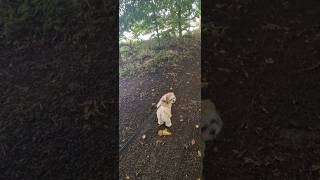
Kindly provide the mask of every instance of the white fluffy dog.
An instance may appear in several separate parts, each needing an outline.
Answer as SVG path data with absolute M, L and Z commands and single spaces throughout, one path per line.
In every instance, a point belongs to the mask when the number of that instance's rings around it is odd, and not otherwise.
M 206 100 L 201 100 L 201 121 L 202 139 L 205 141 L 210 141 L 216 138 L 217 136 L 221 131 L 223 126 L 223 122 L 220 117 L 216 109 L 216 107 L 214 103 L 210 100 L 208 99 L 204 99 Z
M 171 111 L 172 104 L 175 103 L 176 99 L 176 97 L 173 92 L 169 92 L 162 96 L 160 100 L 157 105 L 157 114 L 158 124 L 161 125 L 165 123 L 165 126 L 170 127 L 172 126 L 171 119 L 172 114 Z

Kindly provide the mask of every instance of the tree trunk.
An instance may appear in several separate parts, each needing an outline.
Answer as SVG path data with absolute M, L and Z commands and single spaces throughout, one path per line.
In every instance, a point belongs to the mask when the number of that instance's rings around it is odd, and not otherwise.
M 152 9 L 154 18 L 154 22 L 156 26 L 156 32 L 158 44 L 159 48 L 161 44 L 160 43 L 159 27 L 159 23 L 157 22 L 157 18 L 155 10 L 155 7 L 156 5 L 154 1 L 151 2 L 153 2 L 152 5 Z
M 179 37 L 181 40 L 182 36 L 182 32 L 181 17 L 181 7 L 180 0 L 177 0 L 176 3 L 176 5 L 178 13 L 177 16 L 178 14 L 178 23 Z
M 160 48 L 161 43 L 160 45 L 160 40 L 159 29 L 157 21 L 156 23 L 156 27 L 157 26 L 156 31 L 157 37 L 158 45 Z
M 187 30 L 189 34 L 191 27 L 192 18 L 188 17 L 188 27 Z M 191 8 L 193 7 L 188 7 L 188 16 L 192 15 L 191 14 Z

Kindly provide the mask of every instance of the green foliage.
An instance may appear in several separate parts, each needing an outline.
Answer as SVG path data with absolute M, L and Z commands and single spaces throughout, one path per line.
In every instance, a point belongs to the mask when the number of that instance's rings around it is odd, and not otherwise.
M 178 55 L 179 54 L 175 51 L 171 50 L 163 50 L 159 52 L 155 57 L 156 60 L 160 62 L 162 61 L 163 62 L 171 61 L 175 59 Z
M 160 45 L 160 38 L 169 38 L 178 34 L 181 39 L 182 35 L 182 31 L 187 30 L 190 26 L 190 22 L 195 18 L 200 16 L 200 0 L 152 0 L 148 1 L 142 0 L 120 0 L 120 14 L 119 19 L 120 35 L 123 39 L 124 32 L 131 32 L 137 40 L 137 36 L 152 33 L 153 33 L 153 36 L 157 38 L 159 47 Z
M 163 41 L 163 46 L 160 48 L 158 48 L 157 39 L 152 39 L 142 42 L 138 42 L 134 43 L 133 48 L 129 50 L 127 43 L 120 43 L 120 50 L 126 51 L 126 56 L 124 53 L 122 54 L 123 58 L 120 59 L 120 63 L 119 70 L 120 76 L 132 76 L 137 74 L 141 74 L 147 72 L 154 72 L 158 67 L 168 63 L 170 64 L 174 64 L 178 61 L 187 58 L 183 56 L 188 56 L 193 57 L 194 55 L 189 53 L 193 53 L 193 44 L 199 44 L 200 38 L 200 29 L 190 32 L 183 35 L 182 39 L 177 38 L 165 39 Z M 182 49 L 188 49 L 183 51 L 183 55 L 178 53 Z

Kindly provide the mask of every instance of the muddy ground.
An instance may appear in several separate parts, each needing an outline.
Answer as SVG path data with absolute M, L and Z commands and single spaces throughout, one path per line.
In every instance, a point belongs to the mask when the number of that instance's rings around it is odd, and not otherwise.
M 184 42 L 177 43 L 173 50 L 180 54 L 175 58 L 158 64 L 155 72 L 148 72 L 134 76 L 120 78 L 119 99 L 119 112 L 120 116 L 119 127 L 119 143 L 123 144 L 132 136 L 140 125 L 142 125 L 141 120 L 145 120 L 151 123 L 145 131 L 146 139 L 142 139 L 140 135 L 135 142 L 129 145 L 127 150 L 120 154 L 120 179 L 195 179 L 200 177 L 201 173 L 201 156 L 198 155 L 199 145 L 200 130 L 194 126 L 199 123 L 200 117 L 200 100 L 201 96 L 200 85 L 200 39 L 185 39 Z M 173 133 L 171 136 L 161 137 L 157 134 L 158 130 L 165 128 L 162 126 L 158 127 L 155 112 L 151 110 L 152 103 L 157 103 L 163 94 L 170 91 L 175 93 L 177 100 L 172 109 L 173 114 L 172 121 L 172 127 L 168 130 Z M 192 145 L 192 138 L 196 143 Z
M 202 97 L 212 99 L 220 112 L 225 125 L 217 141 L 208 144 L 204 161 L 204 174 L 207 179 L 250 180 L 264 179 L 283 180 L 320 179 L 320 77 L 319 55 L 320 39 L 320 3 L 316 1 L 252 1 L 203 1 L 202 21 L 202 76 L 204 80 L 210 82 L 208 88 L 202 91 Z
M 0 179 L 24 179 L 28 180 L 37 179 L 111 179 L 118 177 L 117 152 L 113 150 L 118 149 L 118 140 L 112 137 L 116 136 L 119 130 L 114 127 L 118 121 L 118 107 L 117 98 L 111 94 L 117 94 L 118 88 L 114 88 L 109 84 L 118 85 L 112 82 L 117 82 L 119 70 L 112 68 L 118 64 L 111 58 L 117 59 L 117 53 L 114 49 L 107 50 L 97 43 L 91 53 L 97 55 L 86 63 L 87 58 L 83 58 L 83 54 L 89 57 L 88 53 L 80 50 L 59 44 L 55 46 L 39 45 L 35 44 L 23 47 L 19 44 L 13 47 L 1 47 L 0 56 L 0 165 Z

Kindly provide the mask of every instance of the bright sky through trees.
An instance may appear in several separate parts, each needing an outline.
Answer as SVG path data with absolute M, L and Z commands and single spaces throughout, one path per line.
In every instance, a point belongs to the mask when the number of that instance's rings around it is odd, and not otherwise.
M 195 29 L 200 27 L 200 0 L 120 0 L 119 22 L 120 36 L 120 40 L 147 40 L 151 38 L 157 38 L 159 45 L 161 37 L 181 37 L 186 32 L 191 31 Z

